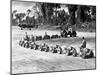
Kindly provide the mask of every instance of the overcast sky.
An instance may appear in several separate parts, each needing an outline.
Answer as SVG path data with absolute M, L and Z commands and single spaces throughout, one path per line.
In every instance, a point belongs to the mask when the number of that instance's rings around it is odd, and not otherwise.
M 15 10 L 17 10 L 19 12 L 26 12 L 28 8 L 29 9 L 32 9 L 33 5 L 34 7 L 36 3 L 34 2 L 30 2 L 18 1 L 12 1 L 12 11 Z M 68 9 L 68 7 L 67 9 L 64 5 L 60 7 L 62 8 L 60 9 L 64 9 L 67 13 Z
M 26 9 L 31 9 L 33 5 L 34 7 L 35 3 L 36 2 L 30 2 L 18 1 L 12 1 L 12 11 L 15 10 L 17 10 L 19 12 L 26 12 L 28 10 Z

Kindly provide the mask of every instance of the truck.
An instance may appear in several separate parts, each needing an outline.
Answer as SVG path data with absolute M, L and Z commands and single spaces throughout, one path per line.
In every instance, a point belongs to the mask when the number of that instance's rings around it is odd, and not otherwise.
M 68 37 L 68 35 L 71 37 L 76 37 L 77 35 L 76 31 L 74 26 L 68 26 L 63 28 L 62 27 L 61 36 L 62 37 Z

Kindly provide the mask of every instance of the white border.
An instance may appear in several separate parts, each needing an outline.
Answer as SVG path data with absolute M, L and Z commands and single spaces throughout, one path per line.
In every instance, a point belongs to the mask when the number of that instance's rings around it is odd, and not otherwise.
M 0 0 L 0 27 L 1 25 L 0 30 L 0 75 L 9 75 L 10 69 L 10 0 Z M 100 69 L 100 49 L 99 51 L 100 47 L 99 43 L 100 41 L 100 34 L 99 36 L 100 32 L 100 28 L 99 30 L 100 26 L 100 20 L 99 22 L 100 18 L 100 0 L 23 0 L 26 1 L 33 1 L 48 2 L 52 2 L 61 3 L 76 4 L 80 4 L 85 5 L 83 4 L 88 5 L 96 5 L 97 7 L 97 70 L 81 71 L 77 71 L 61 72 L 48 73 L 34 74 L 29 74 L 32 75 L 76 75 L 74 74 L 81 75 L 79 74 L 83 75 L 87 74 L 88 75 L 99 75 Z M 28 73 L 27 75 L 29 75 Z

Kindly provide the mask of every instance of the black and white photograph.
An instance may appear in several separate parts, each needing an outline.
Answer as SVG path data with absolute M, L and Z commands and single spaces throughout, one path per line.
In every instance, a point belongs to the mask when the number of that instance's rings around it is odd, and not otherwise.
M 60 3 L 31 1 L 25 1 L 15 0 L 11 0 L 11 10 L 10 14 L 11 18 L 11 74 L 28 74 L 41 73 L 60 72 L 74 71 L 89 70 L 95 70 L 96 68 L 96 6 L 94 5 L 88 5 L 74 4 Z

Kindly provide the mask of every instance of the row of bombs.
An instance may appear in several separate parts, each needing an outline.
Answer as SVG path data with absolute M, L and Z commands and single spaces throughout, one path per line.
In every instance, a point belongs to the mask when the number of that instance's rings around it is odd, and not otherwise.
M 51 36 L 49 35 L 44 35 L 43 37 L 41 36 L 36 36 L 36 40 L 41 40 L 50 39 L 61 38 L 61 36 L 56 34 Z
M 38 50 L 48 52 L 56 53 L 60 54 L 64 54 L 68 56 L 78 57 L 87 58 L 93 58 L 94 56 L 93 50 L 86 48 L 80 48 L 80 52 L 78 53 L 76 49 L 73 47 L 72 46 L 67 48 L 68 47 L 63 48 L 59 45 L 53 46 L 48 46 L 48 45 L 44 43 L 45 44 L 39 44 L 41 45 L 34 43 L 36 42 L 25 41 L 27 40 L 23 41 L 19 41 L 19 45 L 22 47 L 26 48 L 30 48 L 32 50 Z
M 61 36 L 56 34 L 51 36 L 50 35 L 38 36 L 33 36 L 32 39 L 37 41 L 41 40 L 52 39 L 61 38 Z
M 55 35 L 51 35 L 51 36 L 49 35 L 40 36 L 39 34 L 38 36 L 34 36 L 32 35 L 31 37 L 28 36 L 28 38 L 25 38 L 25 40 L 28 40 L 28 41 L 31 40 L 31 41 L 39 41 L 39 40 L 56 39 L 56 38 L 61 38 L 62 37 L 61 35 L 57 35 L 56 33 Z M 64 37 L 64 36 L 63 37 Z
M 30 41 L 28 40 L 36 41 L 49 39 L 54 39 L 63 37 L 67 38 L 68 36 L 69 35 L 64 32 L 63 31 L 60 35 L 56 34 L 51 35 L 51 36 L 47 34 L 47 33 L 46 31 L 44 36 L 39 35 L 37 36 L 30 35 L 32 36 L 30 38 L 27 34 L 27 31 L 26 33 L 27 39 L 25 36 L 25 40 L 26 40 Z

